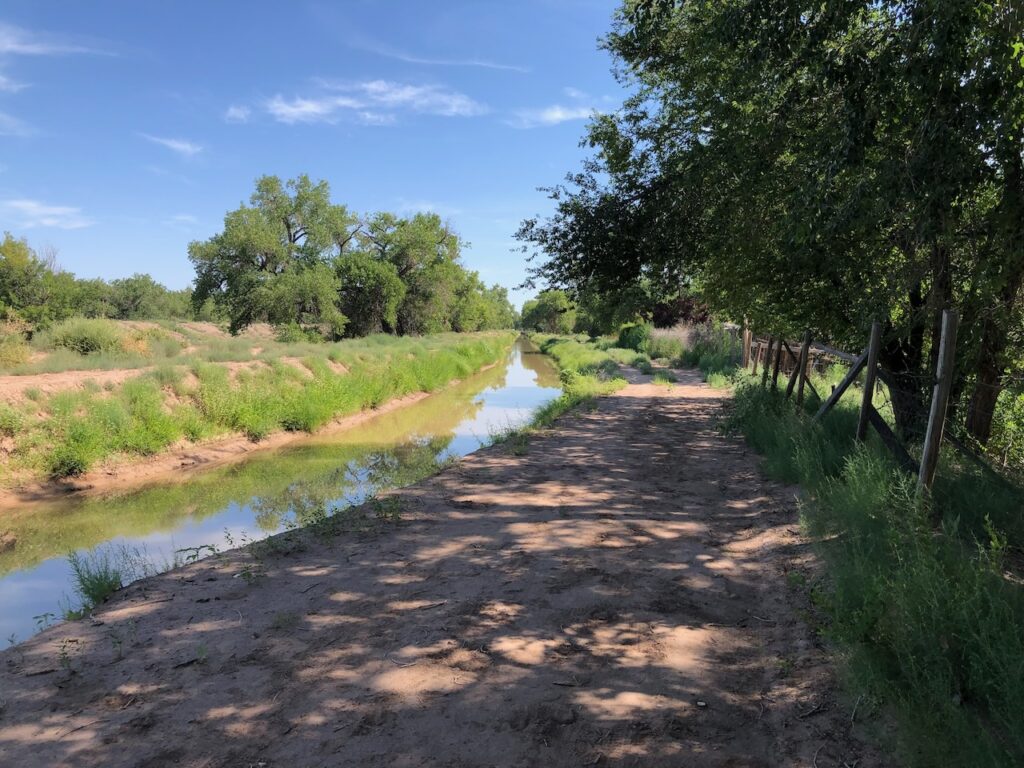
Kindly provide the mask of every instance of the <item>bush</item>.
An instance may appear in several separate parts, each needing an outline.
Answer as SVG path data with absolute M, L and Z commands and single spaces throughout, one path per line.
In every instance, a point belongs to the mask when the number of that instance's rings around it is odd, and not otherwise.
M 293 321 L 289 323 L 275 326 L 275 338 L 278 342 L 291 344 L 309 342 L 323 342 L 325 337 L 316 329 L 308 329 Z
M 25 363 L 29 360 L 30 354 L 29 347 L 20 335 L 8 335 L 0 336 L 0 368 L 11 368 Z
M 651 341 L 652 335 L 652 330 L 651 326 L 644 324 L 627 324 L 620 329 L 618 339 L 617 346 L 639 352 L 647 353 Z
M 666 359 L 671 361 L 679 359 L 683 355 L 684 348 L 682 340 L 678 338 L 663 335 L 655 334 L 650 340 L 647 351 L 648 355 L 653 359 Z
M 102 352 L 117 352 L 123 350 L 122 343 L 125 338 L 119 327 L 111 321 L 99 319 L 73 318 L 57 324 L 48 331 L 41 334 L 40 344 L 53 349 L 65 348 L 82 355 L 86 355 Z

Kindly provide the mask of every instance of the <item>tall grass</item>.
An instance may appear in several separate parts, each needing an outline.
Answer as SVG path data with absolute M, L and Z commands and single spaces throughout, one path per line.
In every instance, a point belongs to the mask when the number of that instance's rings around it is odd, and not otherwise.
M 465 378 L 505 354 L 513 337 L 507 333 L 454 335 L 413 341 L 388 337 L 353 344 L 294 346 L 272 350 L 310 353 L 300 368 L 271 356 L 233 374 L 225 366 L 209 362 L 193 362 L 188 382 L 185 368 L 164 364 L 105 393 L 97 388 L 62 392 L 38 398 L 41 413 L 28 416 L 20 411 L 0 412 L 0 426 L 15 435 L 15 461 L 27 470 L 62 478 L 82 474 L 113 455 L 145 456 L 157 454 L 180 440 L 194 441 L 218 434 L 242 433 L 256 442 L 280 430 L 312 432 L 334 419 L 419 391 L 433 392 L 455 379 Z M 344 359 L 349 373 L 340 374 L 327 361 L 332 358 Z
M 1012 766 L 1024 764 L 1024 600 L 1020 581 L 1004 575 L 1006 553 L 1024 543 L 1019 519 L 1024 493 L 945 459 L 930 503 L 916 495 L 913 480 L 897 469 L 882 446 L 873 440 L 857 446 L 852 439 L 857 417 L 855 397 L 844 401 L 822 423 L 811 423 L 805 414 L 795 414 L 790 401 L 749 381 L 738 384 L 729 420 L 763 456 L 766 472 L 782 481 L 801 484 L 807 493 L 802 515 L 827 565 L 826 575 L 812 592 L 828 619 L 823 631 L 844 649 L 846 676 L 855 693 L 894 712 L 900 721 L 899 744 L 905 764 L 917 766 Z M 934 527 L 936 517 L 942 520 L 941 531 Z
M 699 368 L 709 384 L 714 387 L 728 386 L 736 376 L 741 360 L 741 352 L 738 342 L 733 333 L 719 325 L 706 325 L 694 328 L 691 332 L 688 345 L 679 358 L 680 364 Z

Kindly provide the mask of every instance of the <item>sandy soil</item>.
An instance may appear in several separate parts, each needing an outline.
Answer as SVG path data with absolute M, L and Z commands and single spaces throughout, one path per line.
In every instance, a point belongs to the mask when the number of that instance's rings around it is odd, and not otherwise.
M 815 566 L 797 531 L 792 491 L 764 482 L 744 445 L 714 430 L 721 397 L 685 373 L 678 387 L 637 384 L 535 437 L 522 457 L 499 445 L 480 452 L 438 476 L 396 494 L 403 519 L 326 537 L 294 532 L 254 551 L 235 551 L 130 586 L 88 620 L 55 627 L 0 656 L 0 765 L 288 768 L 327 766 L 859 766 L 890 764 L 862 738 L 854 707 L 838 698 L 826 654 L 799 616 L 807 607 L 801 594 L 787 586 L 786 571 Z
M 25 390 L 34 388 L 47 396 L 61 391 L 82 389 L 89 380 L 101 387 L 108 385 L 117 385 L 151 370 L 150 366 L 141 368 L 105 370 L 73 370 L 50 373 L 19 375 L 0 375 L 0 402 L 16 403 L 26 401 Z

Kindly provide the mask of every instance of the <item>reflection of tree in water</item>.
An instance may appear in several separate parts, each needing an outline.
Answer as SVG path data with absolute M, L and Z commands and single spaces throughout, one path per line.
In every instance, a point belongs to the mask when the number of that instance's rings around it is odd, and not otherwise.
M 508 365 L 497 365 L 412 405 L 378 417 L 340 435 L 312 439 L 306 444 L 255 456 L 241 463 L 189 475 L 188 482 L 159 485 L 105 497 L 68 499 L 52 504 L 32 505 L 6 516 L 0 528 L 16 538 L 17 545 L 0 553 L 0 575 L 31 567 L 46 559 L 92 547 L 116 537 L 135 538 L 178 529 L 186 520 L 200 522 L 234 508 L 249 508 L 255 513 L 257 526 L 264 531 L 278 530 L 285 519 L 310 520 L 328 506 L 363 498 L 365 482 L 374 490 L 416 482 L 436 470 L 437 456 L 451 444 L 457 425 L 476 417 L 483 406 L 482 393 L 506 386 Z M 552 365 L 525 346 L 512 357 L 536 373 L 540 386 L 559 386 Z
M 523 344 L 521 348 L 521 360 L 523 367 L 535 373 L 537 386 L 545 388 L 561 388 L 561 383 L 558 372 L 550 359 L 534 347 Z
M 274 531 L 289 524 L 306 525 L 347 506 L 360 503 L 368 497 L 382 490 L 409 485 L 437 472 L 444 458 L 443 454 L 454 437 L 449 434 L 416 440 L 392 448 L 366 451 L 351 445 L 351 454 L 356 454 L 344 464 L 328 474 L 295 482 L 278 493 L 254 498 L 249 505 L 254 514 L 256 526 L 265 531 Z

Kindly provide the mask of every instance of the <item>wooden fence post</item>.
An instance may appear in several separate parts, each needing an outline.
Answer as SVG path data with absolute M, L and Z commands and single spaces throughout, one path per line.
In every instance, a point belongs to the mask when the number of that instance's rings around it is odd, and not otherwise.
M 880 321 L 873 321 L 867 355 L 866 370 L 862 401 L 856 435 L 857 441 L 863 442 L 866 438 L 876 381 L 878 361 L 881 341 L 881 325 Z
M 752 333 L 746 321 L 744 321 L 742 344 L 742 365 L 745 370 L 748 367 L 750 362 L 750 357 L 752 338 Z
M 757 342 L 753 346 L 751 375 L 756 376 L 758 369 L 759 361 L 763 348 L 763 342 Z
M 945 419 L 952 382 L 958 319 L 957 313 L 952 310 L 944 310 L 942 316 L 941 335 L 936 376 L 932 398 L 928 424 L 921 461 L 917 487 L 919 492 L 930 491 L 933 483 L 942 441 Z
M 800 373 L 797 389 L 797 406 L 801 405 L 803 401 L 805 384 L 808 380 L 807 371 L 812 338 L 810 328 L 805 333 L 800 355 L 799 366 Z
M 783 345 L 783 338 L 780 337 L 779 342 L 776 346 L 776 352 L 774 360 L 772 376 L 772 390 L 775 391 L 778 387 L 778 379 L 780 371 L 780 366 L 782 357 Z
M 763 363 L 762 382 L 761 384 L 764 388 L 767 384 L 768 377 L 771 364 L 771 357 L 773 349 L 774 341 L 773 337 L 769 335 L 767 342 L 766 352 L 764 358 Z

